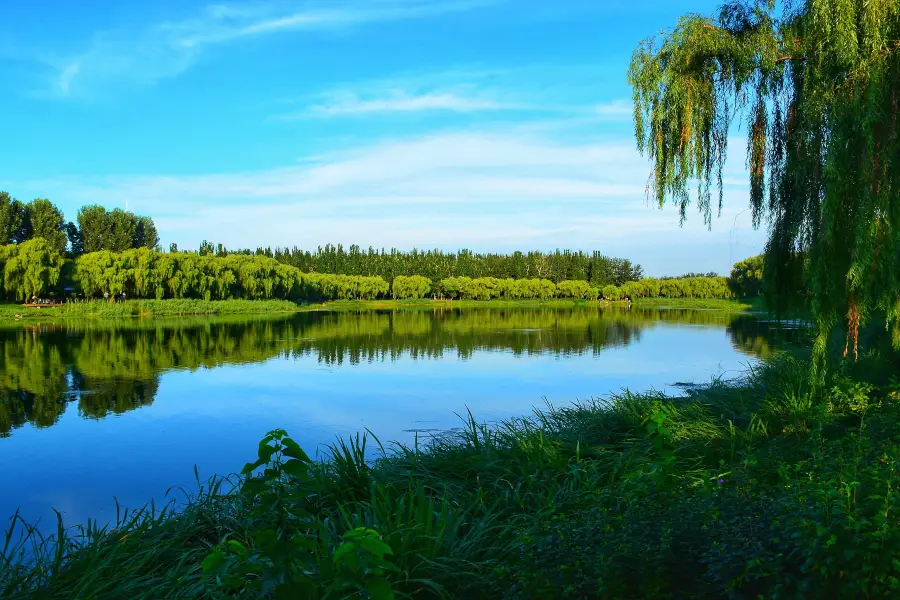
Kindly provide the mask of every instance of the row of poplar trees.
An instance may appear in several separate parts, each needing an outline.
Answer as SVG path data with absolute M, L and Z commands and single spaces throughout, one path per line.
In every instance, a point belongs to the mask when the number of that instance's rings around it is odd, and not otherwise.
M 560 250 L 548 253 L 537 251 L 504 253 L 477 253 L 467 249 L 451 252 L 438 249 L 402 251 L 394 248 L 390 250 L 328 244 L 311 251 L 296 247 L 229 250 L 222 245 L 203 242 L 200 248 L 200 255 L 256 254 L 269 257 L 307 272 L 368 276 L 379 276 L 390 282 L 398 276 L 420 275 L 436 281 L 452 277 L 515 279 L 546 279 L 556 283 L 568 280 L 584 280 L 596 287 L 619 285 L 641 279 L 643 272 L 642 267 L 626 259 L 605 256 L 599 252 Z

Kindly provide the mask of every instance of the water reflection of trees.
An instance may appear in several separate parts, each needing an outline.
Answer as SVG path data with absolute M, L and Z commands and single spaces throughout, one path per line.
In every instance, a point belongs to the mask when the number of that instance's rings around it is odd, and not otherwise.
M 754 315 L 743 315 L 739 314 L 732 317 L 727 327 L 727 331 L 733 345 L 740 352 L 759 358 L 766 358 L 772 355 L 777 349 L 786 345 L 809 341 L 810 329 L 800 326 L 784 324 Z
M 404 355 L 417 360 L 438 358 L 450 353 L 469 359 L 478 351 L 492 350 L 523 354 L 549 353 L 562 356 L 600 353 L 608 348 L 626 346 L 639 339 L 643 330 L 661 323 L 727 327 L 736 346 L 749 353 L 766 355 L 770 350 L 767 334 L 760 329 L 758 319 L 737 319 L 722 312 L 705 311 L 591 309 L 564 310 L 548 309 L 496 309 L 346 313 L 306 313 L 295 315 L 164 320 L 106 321 L 37 325 L 0 329 L 0 437 L 29 422 L 40 427 L 53 426 L 73 401 L 82 417 L 99 419 L 152 404 L 163 372 L 178 369 L 212 368 L 220 365 L 261 362 L 276 357 L 315 356 L 322 364 L 337 364 L 395 360 Z

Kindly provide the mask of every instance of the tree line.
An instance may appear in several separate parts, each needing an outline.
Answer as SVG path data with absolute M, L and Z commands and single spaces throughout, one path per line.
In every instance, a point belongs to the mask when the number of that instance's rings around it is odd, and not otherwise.
M 87 253 L 105 250 L 115 252 L 144 247 L 157 250 L 160 242 L 159 235 L 152 218 L 116 208 L 111 210 L 99 205 L 84 206 L 79 210 L 75 221 L 66 221 L 63 212 L 49 200 L 41 198 L 25 203 L 11 197 L 8 192 L 0 191 L 0 245 L 19 244 L 36 239 L 44 239 L 57 253 L 75 257 Z
M 62 212 L 48 200 L 38 199 L 25 204 L 0 191 L 0 251 L 0 289 L 8 299 L 26 300 L 52 293 L 79 292 L 88 298 L 190 298 L 206 300 L 249 299 L 280 299 L 303 301 L 442 298 L 479 300 L 567 298 L 585 300 L 617 300 L 646 297 L 715 298 L 755 294 L 759 288 L 747 282 L 762 275 L 757 258 L 737 264 L 730 280 L 713 274 L 690 274 L 677 278 L 642 278 L 642 268 L 628 260 L 578 251 L 492 253 L 478 254 L 465 249 L 455 253 L 437 250 L 401 252 L 328 245 L 310 251 L 282 248 L 232 251 L 204 241 L 197 252 L 178 252 L 174 243 L 167 254 L 159 249 L 159 236 L 152 218 L 91 204 L 78 210 L 77 223 L 66 222 Z
M 404 251 L 369 248 L 363 249 L 355 244 L 346 249 L 342 244 L 321 246 L 313 251 L 297 248 L 266 248 L 231 250 L 222 245 L 203 241 L 198 254 L 222 257 L 233 254 L 266 256 L 295 267 L 306 273 L 322 273 L 369 276 L 379 276 L 390 282 L 398 276 L 420 275 L 436 281 L 452 277 L 515 279 L 546 279 L 556 283 L 568 280 L 584 280 L 594 286 L 617 285 L 640 279 L 643 274 L 642 267 L 626 259 L 608 257 L 598 252 L 559 250 L 548 253 L 537 251 L 526 252 L 516 251 L 509 254 L 491 253 L 477 253 L 464 249 L 454 252 L 447 252 L 437 249 Z M 172 246 L 169 250 L 177 250 L 177 246 Z
M 652 297 L 689 298 L 728 298 L 734 294 L 725 277 L 693 277 L 681 279 L 660 279 L 646 278 L 617 285 L 594 286 L 587 280 L 566 280 L 556 283 L 551 280 L 538 278 L 450 277 L 435 281 L 420 275 L 396 277 L 390 282 L 379 276 L 308 273 L 264 255 L 228 254 L 221 256 L 184 252 L 163 252 L 144 247 L 118 252 L 103 250 L 67 259 L 48 241 L 38 238 L 17 244 L 0 246 L 0 282 L 8 298 L 16 300 L 78 292 L 86 298 L 189 298 L 205 300 L 245 299 L 250 300 L 278 299 L 310 302 L 336 300 L 414 299 L 428 298 L 472 300 L 568 298 L 586 300 Z

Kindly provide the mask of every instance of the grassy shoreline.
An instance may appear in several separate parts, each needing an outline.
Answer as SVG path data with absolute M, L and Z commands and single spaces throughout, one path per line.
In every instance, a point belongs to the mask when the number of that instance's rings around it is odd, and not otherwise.
M 737 299 L 714 299 L 668 298 L 641 298 L 634 301 L 633 306 L 642 308 L 675 309 L 718 310 L 744 312 L 749 311 L 764 312 L 765 308 L 761 298 Z
M 279 434 L 263 442 L 253 475 L 237 492 L 223 493 L 218 483 L 200 488 L 179 511 L 130 514 L 112 529 L 68 531 L 62 553 L 50 545 L 8 544 L 0 564 L 0 597 L 10 600 L 33 598 L 161 598 L 270 597 L 273 585 L 292 598 L 370 597 L 453 598 L 722 598 L 745 597 L 886 597 L 898 591 L 900 515 L 894 508 L 900 499 L 900 384 L 896 359 L 871 355 L 833 370 L 825 387 L 810 390 L 808 363 L 782 355 L 731 383 L 715 381 L 677 400 L 655 393 L 625 393 L 567 408 L 548 408 L 529 417 L 486 427 L 470 417 L 459 430 L 412 447 L 392 446 L 374 463 L 363 458 L 378 440 L 358 438 L 336 445 L 323 462 L 313 462 Z
M 168 299 L 164 300 L 132 300 L 114 303 L 102 301 L 69 304 L 53 307 L 33 308 L 15 304 L 0 304 L 0 322 L 43 320 L 185 316 L 323 311 L 360 312 L 374 310 L 417 310 L 483 308 L 558 308 L 563 309 L 593 306 L 626 306 L 624 302 L 591 301 L 564 299 L 540 300 L 491 300 L 487 301 L 465 300 L 359 300 L 333 301 L 315 304 L 302 304 L 278 300 L 241 300 L 215 301 Z M 660 299 L 640 299 L 633 304 L 637 307 L 746 311 L 754 308 L 756 304 L 734 300 Z

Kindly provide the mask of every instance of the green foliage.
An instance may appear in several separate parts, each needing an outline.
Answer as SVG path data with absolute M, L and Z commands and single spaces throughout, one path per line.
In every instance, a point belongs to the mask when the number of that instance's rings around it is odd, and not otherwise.
M 72 222 L 68 222 L 64 227 L 65 232 L 69 242 L 69 247 L 72 255 L 79 256 L 84 253 L 84 242 L 82 232 L 76 224 Z
M 776 308 L 787 307 L 801 281 L 808 293 L 819 336 L 815 345 L 818 378 L 832 331 L 843 321 L 856 355 L 859 328 L 874 313 L 885 317 L 888 326 L 900 331 L 900 124 L 897 99 L 900 92 L 900 5 L 894 0 L 808 0 L 802 3 L 749 0 L 726 3 L 714 19 L 689 14 L 659 40 L 647 39 L 634 53 L 628 77 L 634 91 L 636 135 L 638 146 L 655 164 L 648 190 L 661 205 L 670 197 L 685 218 L 690 182 L 697 181 L 698 204 L 709 224 L 712 217 L 711 188 L 718 188 L 721 209 L 722 176 L 730 127 L 736 117 L 746 121 L 751 210 L 755 224 L 768 220 L 769 235 L 763 272 L 770 283 L 768 296 Z M 893 335 L 900 348 L 900 332 Z
M 313 301 L 342 300 L 372 300 L 386 296 L 390 289 L 390 285 L 380 277 L 354 276 L 311 273 L 303 274 L 293 268 L 274 261 L 284 269 L 292 270 L 301 276 L 301 285 L 300 299 Z M 235 255 L 228 255 L 227 259 Z
M 40 297 L 55 286 L 59 280 L 63 262 L 62 257 L 58 249 L 42 238 L 36 238 L 19 244 L 6 246 L 0 249 L 0 265 L 3 269 L 3 285 L 5 290 L 19 300 L 29 300 L 33 297 Z
M 732 269 L 728 282 L 733 294 L 737 297 L 752 297 L 760 295 L 762 287 L 764 264 L 764 256 L 760 255 L 746 259 L 735 264 Z
M 631 298 L 632 300 L 640 298 L 699 299 L 723 299 L 732 298 L 732 293 L 725 277 L 694 277 L 659 279 L 647 278 L 627 283 L 620 288 L 616 288 L 618 292 L 610 289 L 610 293 L 614 296 L 608 296 L 604 291 L 604 297 L 612 299 Z
M 25 222 L 26 214 L 25 206 L 19 201 L 11 198 L 9 194 L 4 191 L 0 191 L 0 245 L 4 245 L 20 241 L 23 233 L 22 229 Z
M 580 300 L 597 300 L 602 292 L 586 281 L 563 281 L 558 284 L 546 279 L 515 279 L 448 277 L 434 284 L 419 275 L 395 277 L 393 287 L 380 277 L 308 273 L 263 255 L 173 252 L 165 253 L 145 246 L 120 252 L 103 250 L 80 255 L 75 260 L 70 274 L 62 271 L 62 263 L 48 262 L 47 267 L 56 270 L 45 279 L 51 283 L 39 287 L 42 293 L 48 292 L 59 282 L 60 286 L 74 286 L 88 298 L 125 298 L 227 300 L 233 299 L 262 300 L 277 299 L 312 302 L 351 300 L 376 300 L 392 296 L 396 299 L 421 299 L 431 293 L 440 298 L 482 301 L 496 300 L 548 300 L 559 297 Z M 682 279 L 628 281 L 623 287 L 605 286 L 602 295 L 607 300 L 654 297 L 709 299 L 731 297 L 725 278 L 694 277 Z M 18 298 L 31 297 L 32 292 L 8 288 Z M 5 262 L 0 254 L 0 266 Z
M 203 571 L 215 578 L 216 587 L 227 597 L 256 597 L 271 594 L 276 598 L 347 598 L 364 591 L 372 600 L 393 600 L 394 594 L 389 575 L 396 575 L 398 569 L 391 561 L 392 550 L 375 530 L 362 526 L 345 531 L 339 541 L 327 523 L 316 516 L 315 494 L 320 491 L 309 456 L 282 430 L 273 430 L 260 442 L 257 461 L 245 465 L 241 475 L 248 476 L 240 488 L 241 499 L 248 508 L 246 517 L 257 525 L 243 536 L 244 541 L 229 540 L 218 544 L 202 561 Z
M 604 299 L 614 301 L 622 300 L 624 296 L 622 289 L 616 286 L 612 285 L 604 286 L 601 292 Z
M 570 298 L 588 300 L 596 300 L 600 293 L 598 289 L 593 287 L 586 281 L 562 281 L 557 286 L 557 295 L 562 298 Z
M 65 231 L 64 218 L 62 212 L 47 199 L 36 199 L 25 206 L 24 239 L 44 238 L 57 253 L 63 254 L 66 248 L 67 238 Z
M 77 218 L 78 227 L 80 231 L 82 247 L 85 253 L 93 253 L 106 249 L 106 242 L 105 238 L 107 233 L 106 209 L 99 205 L 90 205 L 81 208 L 78 213 Z
M 159 245 L 159 236 L 154 223 L 150 217 L 136 215 L 118 208 L 108 211 L 104 207 L 97 205 L 90 205 L 81 208 L 78 213 L 78 228 L 73 225 L 65 227 L 74 253 L 77 257 L 81 252 L 90 253 L 104 251 L 120 253 L 130 249 L 146 248 L 156 250 Z
M 501 298 L 509 300 L 518 299 L 540 299 L 544 300 L 554 298 L 557 293 L 557 286 L 551 281 L 544 279 L 501 279 L 485 277 L 472 279 L 468 277 L 450 277 L 440 281 L 437 286 L 437 291 L 440 296 L 452 299 L 473 300 L 489 300 Z
M 468 250 L 461 250 L 455 253 L 438 250 L 415 250 L 411 251 L 364 249 L 354 245 L 346 249 L 341 245 L 327 245 L 312 251 L 305 251 L 298 248 L 259 248 L 255 250 L 228 250 L 220 244 L 215 247 L 216 254 L 253 254 L 266 256 L 296 267 L 304 272 L 328 273 L 350 275 L 379 276 L 388 281 L 393 281 L 397 276 L 420 275 L 434 281 L 455 277 L 511 279 L 547 279 L 555 283 L 567 280 L 584 280 L 597 287 L 610 283 L 618 285 L 642 278 L 642 268 L 626 259 L 607 257 L 598 252 L 587 253 L 579 251 L 557 250 L 551 253 L 517 251 L 510 254 L 474 253 Z M 214 245 L 205 241 L 200 252 L 212 251 Z
M 160 241 L 158 232 L 152 218 L 145 216 L 135 216 L 135 226 L 134 235 L 132 243 L 132 248 L 147 248 L 155 250 L 159 249 Z
M 103 236 L 103 249 L 113 252 L 123 252 L 133 247 L 136 229 L 136 223 L 134 215 L 123 210 L 117 208 L 106 213 L 104 222 L 105 228 Z
M 428 278 L 417 275 L 412 276 L 398 276 L 394 278 L 392 285 L 392 294 L 394 299 L 418 299 L 425 298 L 430 292 L 432 288 L 432 282 Z
M 76 259 L 74 279 L 87 297 L 117 296 L 124 294 L 129 298 L 193 298 L 207 300 L 224 300 L 239 298 L 254 300 L 279 299 L 292 299 L 296 297 L 302 281 L 301 274 L 292 268 L 265 257 L 237 256 L 223 258 L 183 253 L 165 254 L 146 248 L 139 248 L 117 253 L 102 251 L 86 254 Z

